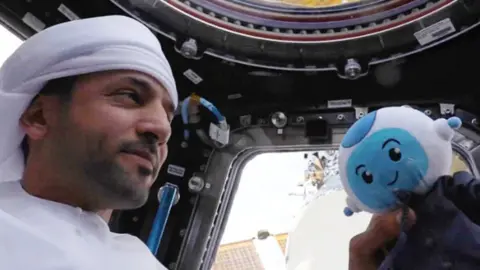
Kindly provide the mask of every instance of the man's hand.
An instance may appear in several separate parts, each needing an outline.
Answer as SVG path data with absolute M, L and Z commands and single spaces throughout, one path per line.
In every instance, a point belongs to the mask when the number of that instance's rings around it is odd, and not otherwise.
M 359 234 L 353 237 L 350 242 L 349 259 L 349 270 L 376 270 L 379 266 L 376 254 L 384 249 L 386 244 L 396 239 L 400 233 L 400 226 L 402 215 L 402 210 L 398 210 L 390 213 L 379 215 L 373 215 L 373 216 L 365 232 Z M 407 227 L 411 227 L 415 223 L 416 219 L 415 213 L 409 209 Z

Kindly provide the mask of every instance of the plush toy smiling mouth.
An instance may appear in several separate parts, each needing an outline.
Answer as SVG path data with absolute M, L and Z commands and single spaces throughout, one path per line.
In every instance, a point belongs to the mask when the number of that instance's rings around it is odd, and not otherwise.
M 395 171 L 395 175 L 394 180 L 388 183 L 387 185 L 390 186 L 396 183 L 398 179 L 399 173 L 398 171 Z

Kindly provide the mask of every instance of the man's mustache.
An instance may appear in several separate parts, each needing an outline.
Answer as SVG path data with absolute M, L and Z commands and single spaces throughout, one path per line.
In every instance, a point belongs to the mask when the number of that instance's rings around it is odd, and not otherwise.
M 156 144 L 151 143 L 143 141 L 130 141 L 126 142 L 123 142 L 120 146 L 120 152 L 135 153 L 133 152 L 142 151 L 147 152 L 154 157 L 154 165 L 158 167 L 159 160 L 160 160 L 158 148 L 158 145 Z

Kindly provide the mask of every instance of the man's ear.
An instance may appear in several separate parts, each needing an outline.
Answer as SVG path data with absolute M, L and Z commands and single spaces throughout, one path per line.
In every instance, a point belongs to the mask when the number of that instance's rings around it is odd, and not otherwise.
M 29 138 L 33 140 L 38 140 L 44 138 L 47 133 L 49 126 L 54 119 L 52 118 L 56 116 L 54 116 L 52 111 L 55 102 L 53 97 L 39 96 L 33 100 L 33 101 L 25 111 L 22 115 L 20 119 L 20 125 Z

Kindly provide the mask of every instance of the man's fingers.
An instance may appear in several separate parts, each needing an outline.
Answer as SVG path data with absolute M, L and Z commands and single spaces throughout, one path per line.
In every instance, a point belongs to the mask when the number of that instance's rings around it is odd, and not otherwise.
M 385 214 L 373 216 L 366 231 L 352 238 L 350 243 L 350 247 L 354 252 L 372 255 L 378 250 L 384 247 L 386 243 L 398 237 L 400 233 L 402 217 L 402 210 L 398 210 L 393 212 Z M 415 213 L 410 208 L 405 223 L 406 221 L 407 228 L 411 227 L 415 223 L 416 219 Z

